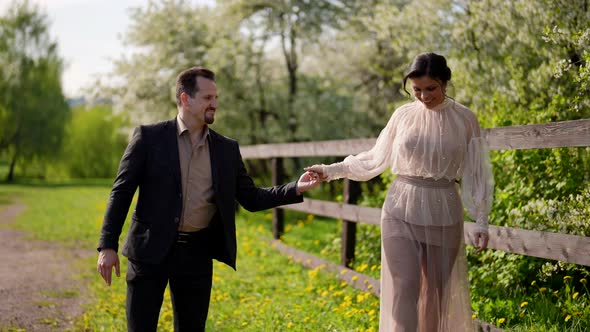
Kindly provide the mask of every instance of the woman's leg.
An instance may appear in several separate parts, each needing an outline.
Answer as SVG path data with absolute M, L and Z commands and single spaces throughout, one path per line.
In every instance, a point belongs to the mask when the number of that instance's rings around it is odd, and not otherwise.
M 418 242 L 404 238 L 398 237 L 388 237 L 382 239 L 381 295 L 380 318 L 380 331 L 385 332 L 416 332 L 418 327 L 418 301 L 420 293 L 420 281 L 421 277 L 420 266 L 422 251 L 422 247 Z
M 422 274 L 421 297 L 419 314 L 420 320 L 420 332 L 444 332 L 448 331 L 447 327 L 448 319 L 449 300 L 453 271 L 459 247 L 454 244 L 448 247 L 442 246 L 429 245 L 423 244 L 425 254 L 422 259 Z

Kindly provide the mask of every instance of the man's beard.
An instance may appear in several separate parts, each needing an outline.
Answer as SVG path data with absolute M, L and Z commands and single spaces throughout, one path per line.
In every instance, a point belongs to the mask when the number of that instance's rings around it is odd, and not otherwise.
M 214 123 L 215 118 L 214 117 L 214 113 L 207 111 L 209 112 L 205 112 L 204 117 L 205 123 L 209 125 Z

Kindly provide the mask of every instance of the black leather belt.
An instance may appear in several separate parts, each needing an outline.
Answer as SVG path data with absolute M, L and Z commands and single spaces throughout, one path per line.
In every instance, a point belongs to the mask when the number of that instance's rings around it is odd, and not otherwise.
M 207 238 L 209 231 L 207 228 L 201 230 L 193 232 L 183 232 L 179 231 L 178 234 L 176 242 L 182 244 L 200 241 L 202 241 Z

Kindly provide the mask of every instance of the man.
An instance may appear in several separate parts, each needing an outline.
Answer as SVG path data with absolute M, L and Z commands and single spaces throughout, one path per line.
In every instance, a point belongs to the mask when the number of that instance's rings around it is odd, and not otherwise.
M 175 331 L 204 331 L 208 311 L 212 280 L 212 257 L 236 269 L 235 200 L 248 210 L 255 211 L 303 201 L 301 193 L 319 185 L 319 179 L 310 173 L 303 174 L 298 181 L 269 188 L 257 188 L 248 175 L 240 155 L 238 143 L 215 132 L 208 127 L 214 120 L 218 99 L 214 73 L 206 68 L 194 67 L 180 73 L 176 82 L 177 117 L 169 121 L 137 127 L 122 158 L 105 214 L 98 247 L 99 253 L 97 268 L 106 283 L 110 286 L 113 266 L 119 277 L 118 240 L 135 191 L 139 186 L 139 195 L 122 253 L 128 258 L 126 310 L 128 331 L 156 331 L 164 290 L 169 282 L 173 305 Z

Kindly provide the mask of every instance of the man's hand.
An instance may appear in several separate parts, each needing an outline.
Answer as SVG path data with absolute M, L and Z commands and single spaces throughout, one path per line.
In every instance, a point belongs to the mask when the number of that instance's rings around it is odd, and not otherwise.
M 310 172 L 305 172 L 299 179 L 297 183 L 297 194 L 300 194 L 316 187 L 321 183 L 321 181 L 316 173 Z
M 112 269 L 114 265 L 117 277 L 120 277 L 120 264 L 118 256 L 115 250 L 106 248 L 103 248 L 99 253 L 97 267 L 98 272 L 102 277 L 105 281 L 108 286 L 112 285 L 111 284 L 112 274 Z
M 489 239 L 489 235 L 487 233 L 481 232 L 476 232 L 475 235 L 475 245 L 480 247 L 473 252 L 478 253 L 482 251 L 487 248 L 488 243 Z

